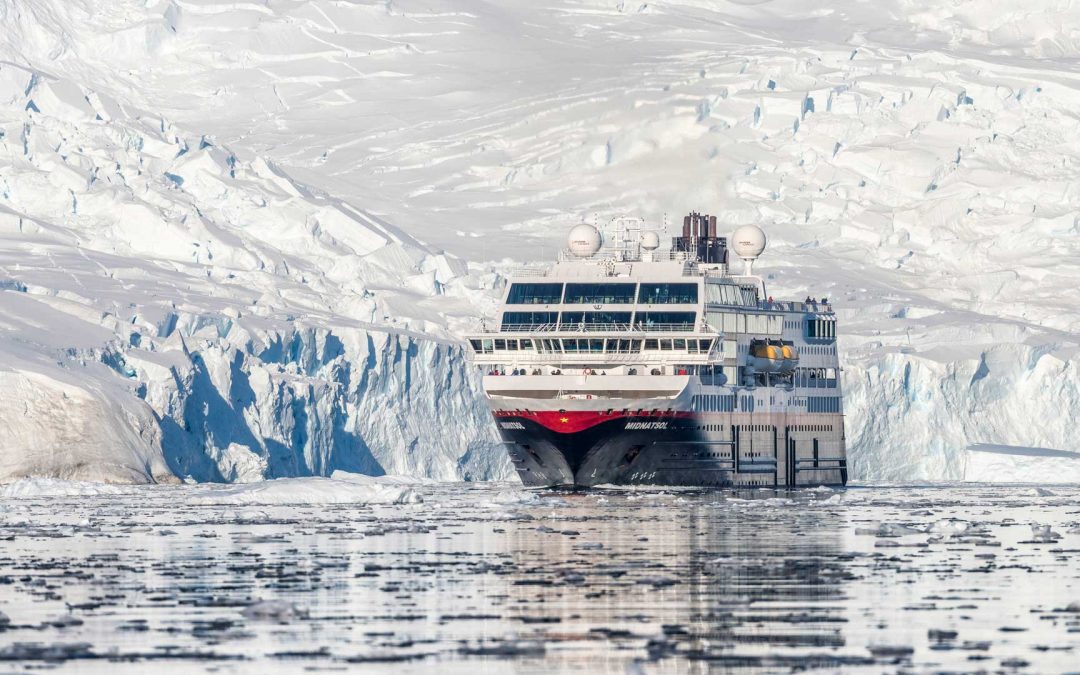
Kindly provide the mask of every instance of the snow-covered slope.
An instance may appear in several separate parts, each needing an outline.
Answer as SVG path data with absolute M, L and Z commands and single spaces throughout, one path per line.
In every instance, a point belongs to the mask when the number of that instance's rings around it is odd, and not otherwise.
M 1026 3 L 908 0 L 868 3 L 559 0 L 541 5 L 434 0 L 269 2 L 0 0 L 1 212 L 4 323 L 2 368 L 52 378 L 42 397 L 75 385 L 97 401 L 139 398 L 161 422 L 159 434 L 132 421 L 125 467 L 160 452 L 178 474 L 223 479 L 368 468 L 369 456 L 390 472 L 484 476 L 505 472 L 452 333 L 492 304 L 484 261 L 551 257 L 567 225 L 591 214 L 717 212 L 728 226 L 757 221 L 772 238 L 762 265 L 774 296 L 829 295 L 842 311 L 849 440 L 856 478 L 899 480 L 987 476 L 972 443 L 1076 450 L 1071 420 L 1080 412 L 1078 364 L 1080 213 L 1080 77 L 1075 73 L 1080 8 L 1067 0 Z
M 463 261 L 431 249 L 375 217 L 331 197 L 317 194 L 260 157 L 247 162 L 203 137 L 173 128 L 166 120 L 42 72 L 0 62 L 0 289 L 0 478 L 37 475 L 129 481 L 192 479 L 238 481 L 344 471 L 410 473 L 445 478 L 507 476 L 506 461 L 493 438 L 462 350 L 444 329 L 449 316 L 473 313 L 469 296 L 483 292 Z

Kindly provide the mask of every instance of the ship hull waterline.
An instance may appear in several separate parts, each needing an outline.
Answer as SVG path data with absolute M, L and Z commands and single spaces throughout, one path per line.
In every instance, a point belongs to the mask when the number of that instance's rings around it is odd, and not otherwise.
M 833 439 L 823 440 L 819 424 L 809 439 L 806 426 L 787 414 L 705 414 L 673 411 L 649 414 L 589 412 L 519 413 L 501 410 L 494 415 L 502 438 L 522 482 L 528 487 L 592 487 L 600 485 L 650 485 L 700 487 L 752 487 L 841 486 L 847 483 L 847 469 L 841 430 Z M 835 415 L 835 428 L 842 430 L 842 415 Z

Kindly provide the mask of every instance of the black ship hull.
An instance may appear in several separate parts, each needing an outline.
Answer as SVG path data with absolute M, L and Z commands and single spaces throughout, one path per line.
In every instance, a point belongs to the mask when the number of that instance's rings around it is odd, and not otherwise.
M 719 487 L 748 486 L 844 485 L 847 480 L 846 462 L 840 453 L 820 453 L 823 443 L 799 433 L 801 428 L 775 424 L 759 415 L 752 425 L 739 418 L 686 413 L 646 414 L 606 414 L 599 412 L 572 412 L 517 413 L 508 411 L 495 413 L 499 429 L 523 484 L 530 487 L 620 485 L 653 485 Z

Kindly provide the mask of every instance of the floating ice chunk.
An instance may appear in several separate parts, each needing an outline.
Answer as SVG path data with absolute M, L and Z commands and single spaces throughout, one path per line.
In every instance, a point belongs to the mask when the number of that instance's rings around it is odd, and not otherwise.
M 872 645 L 867 648 L 875 658 L 897 658 L 910 657 L 915 651 L 913 647 L 905 645 Z
M 1032 534 L 1032 539 L 1041 542 L 1052 543 L 1061 538 L 1060 533 L 1053 531 L 1049 525 L 1031 524 Z
M 351 480 L 339 480 L 327 478 L 286 478 L 223 488 L 214 486 L 202 489 L 191 501 L 197 504 L 362 504 L 406 504 L 423 502 L 422 497 L 409 488 L 394 484 L 384 485 L 373 479 L 370 483 Z
M 936 534 L 942 534 L 952 536 L 966 533 L 970 528 L 970 523 L 963 521 L 946 519 L 942 519 L 933 524 L 929 531 Z
M 857 528 L 854 533 L 862 535 L 874 535 L 880 537 L 892 537 L 916 534 L 925 534 L 922 530 L 906 525 L 890 523 L 879 523 L 873 528 Z
M 1047 448 L 985 444 L 974 444 L 967 448 L 964 480 L 970 482 L 1005 482 L 1051 484 L 1074 484 L 1080 481 L 1080 453 L 1073 451 Z M 1038 493 L 1045 488 L 1032 488 L 1038 496 L 1051 496 Z
M 498 493 L 485 503 L 484 506 L 493 507 L 511 505 L 532 504 L 540 501 L 540 497 L 537 493 L 524 490 L 506 490 Z
M 661 588 L 673 586 L 679 583 L 677 580 L 667 577 L 659 576 L 648 576 L 637 579 L 637 583 L 643 585 L 649 585 L 655 588 Z
M 45 661 L 58 663 L 70 659 L 85 658 L 92 654 L 92 645 L 86 642 L 41 644 L 33 642 L 16 642 L 8 646 L 0 648 L 0 661 Z
M 270 517 L 266 511 L 250 509 L 240 510 L 236 515 L 236 519 L 238 522 L 251 523 L 256 523 L 267 522 Z
M 338 480 L 364 484 L 385 485 L 424 485 L 439 484 L 438 480 L 420 477 L 400 475 L 387 475 L 374 477 L 369 475 L 353 473 L 340 470 L 335 470 L 330 477 L 334 480 Z
M 256 602 L 246 607 L 242 612 L 243 616 L 249 620 L 279 623 L 288 623 L 300 619 L 306 619 L 309 615 L 307 611 L 299 608 L 294 604 L 283 600 L 267 600 Z

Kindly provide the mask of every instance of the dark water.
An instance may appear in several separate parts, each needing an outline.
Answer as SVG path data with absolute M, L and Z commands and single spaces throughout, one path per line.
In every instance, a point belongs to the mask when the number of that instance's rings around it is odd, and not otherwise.
M 1080 488 L 958 486 L 854 488 L 845 491 L 721 492 L 599 490 L 586 493 L 529 493 L 509 485 L 422 485 L 412 488 L 424 502 L 404 505 L 195 505 L 189 498 L 195 488 L 130 488 L 111 495 L 6 499 L 0 507 L 0 613 L 0 672 L 33 670 L 274 672 L 341 671 L 480 673 L 573 671 L 596 672 L 957 671 L 1080 672 Z

